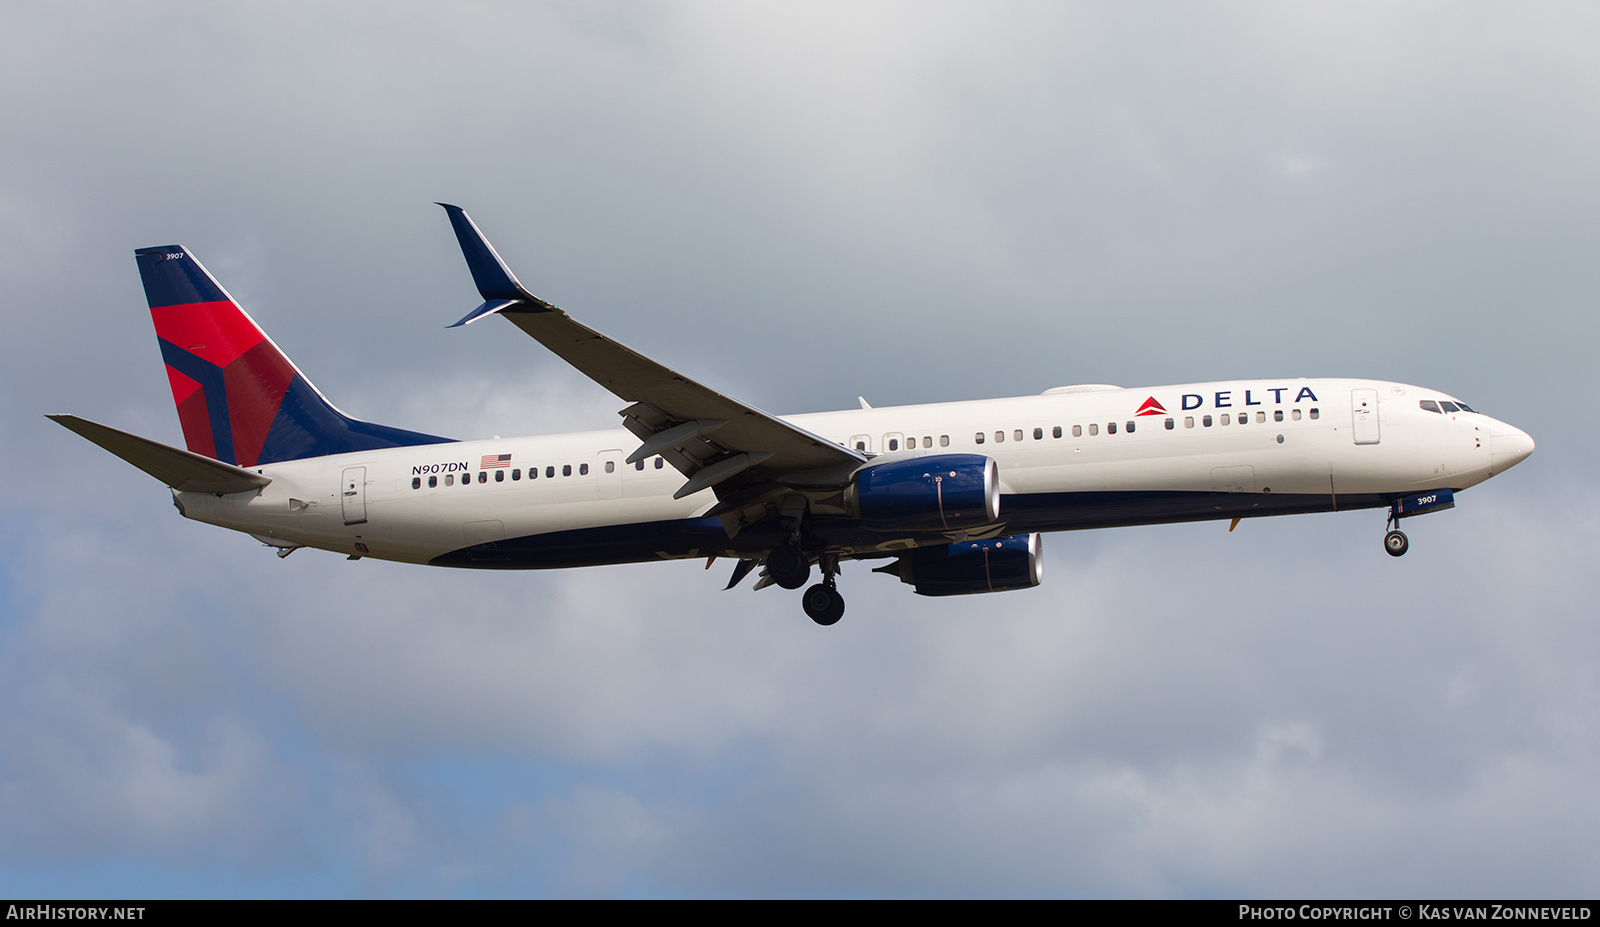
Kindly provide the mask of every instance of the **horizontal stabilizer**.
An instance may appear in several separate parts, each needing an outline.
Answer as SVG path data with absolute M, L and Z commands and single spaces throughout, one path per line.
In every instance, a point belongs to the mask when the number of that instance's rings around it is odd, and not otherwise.
M 226 494 L 258 490 L 269 484 L 271 479 L 261 474 L 99 424 L 70 414 L 52 414 L 47 417 L 130 463 L 178 491 Z

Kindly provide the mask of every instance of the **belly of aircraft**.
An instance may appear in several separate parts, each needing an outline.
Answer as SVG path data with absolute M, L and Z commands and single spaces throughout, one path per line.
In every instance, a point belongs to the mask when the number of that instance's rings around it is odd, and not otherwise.
M 547 569 L 703 557 L 758 557 L 784 541 L 787 533 L 775 523 L 748 527 L 729 539 L 719 519 L 699 518 L 581 528 L 492 540 L 451 550 L 428 561 L 432 565 L 489 569 Z M 1350 495 L 1273 493 L 1144 491 L 1007 494 L 1001 501 L 1002 524 L 981 532 L 985 536 L 1334 511 L 1387 506 L 1389 499 L 1373 494 Z M 943 543 L 960 538 L 945 532 L 888 535 L 863 529 L 853 519 L 817 517 L 811 528 L 832 549 L 845 549 L 860 557 L 885 556 L 908 547 Z

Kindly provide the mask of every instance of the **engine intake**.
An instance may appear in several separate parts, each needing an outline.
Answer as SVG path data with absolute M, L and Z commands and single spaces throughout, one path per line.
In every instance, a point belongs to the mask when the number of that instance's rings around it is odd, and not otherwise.
M 882 463 L 858 470 L 845 490 L 845 509 L 868 529 L 879 531 L 906 531 L 962 529 L 992 524 L 998 520 L 1000 499 L 997 463 L 986 456 L 966 454 L 943 454 Z

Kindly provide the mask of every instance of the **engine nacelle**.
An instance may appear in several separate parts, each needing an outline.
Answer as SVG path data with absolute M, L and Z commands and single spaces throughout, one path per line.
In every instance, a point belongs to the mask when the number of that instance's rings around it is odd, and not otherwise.
M 900 555 L 897 563 L 874 570 L 898 575 L 904 583 L 913 584 L 918 595 L 939 596 L 995 592 L 1038 586 L 1042 579 L 1041 535 L 1034 533 L 914 549 Z
M 858 470 L 845 490 L 845 509 L 868 529 L 879 531 L 909 531 L 962 529 L 992 524 L 998 520 L 1000 499 L 997 463 L 986 456 L 966 454 L 942 454 L 883 463 Z

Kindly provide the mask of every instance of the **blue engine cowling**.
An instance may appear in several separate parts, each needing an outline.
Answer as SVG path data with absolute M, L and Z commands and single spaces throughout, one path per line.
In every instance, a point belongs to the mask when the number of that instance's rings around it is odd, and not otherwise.
M 987 456 L 966 454 L 942 454 L 883 463 L 858 470 L 845 490 L 845 510 L 872 531 L 908 531 L 961 529 L 993 524 L 998 520 L 1000 499 L 997 464 Z
M 1041 535 L 1034 533 L 920 548 L 900 554 L 897 562 L 874 571 L 898 575 L 904 583 L 913 584 L 918 595 L 940 596 L 995 592 L 1038 586 L 1042 578 Z

